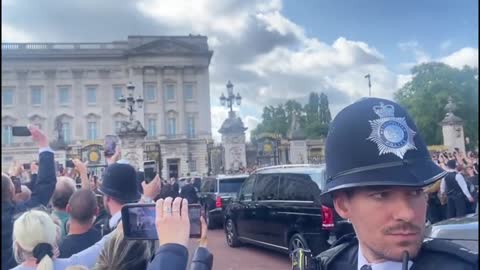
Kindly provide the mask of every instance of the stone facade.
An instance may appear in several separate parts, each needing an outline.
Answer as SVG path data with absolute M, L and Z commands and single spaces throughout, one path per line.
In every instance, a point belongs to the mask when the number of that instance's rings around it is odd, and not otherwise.
M 115 134 L 121 122 L 128 119 L 128 112 L 116 101 L 120 94 L 127 95 L 126 83 L 132 82 L 135 87 L 135 97 L 141 95 L 145 100 L 143 108 L 137 110 L 134 116 L 148 132 L 146 142 L 159 142 L 161 146 L 163 164 L 163 177 L 170 176 L 169 165 L 176 164 L 178 177 L 189 172 L 202 174 L 207 172 L 206 159 L 206 141 L 211 139 L 211 121 L 209 79 L 209 65 L 213 52 L 209 50 L 206 36 L 129 36 L 127 40 L 108 43 L 37 43 L 33 44 L 15 43 L 2 43 L 2 138 L 2 165 L 14 159 L 20 160 L 31 159 L 31 155 L 23 155 L 17 154 L 34 149 L 27 141 L 9 135 L 10 126 L 23 125 L 31 123 L 39 125 L 52 139 L 56 137 L 54 131 L 54 121 L 58 116 L 64 125 L 65 139 L 70 146 L 76 146 L 102 142 L 105 135 Z

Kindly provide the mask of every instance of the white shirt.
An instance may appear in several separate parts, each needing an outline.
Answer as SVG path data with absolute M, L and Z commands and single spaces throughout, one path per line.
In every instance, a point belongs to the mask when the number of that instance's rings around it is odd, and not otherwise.
M 121 215 L 121 211 L 118 212 L 111 217 L 109 221 L 109 225 L 110 229 L 112 229 L 116 228 L 116 227 L 120 221 L 122 216 Z
M 363 255 L 361 250 L 362 250 L 361 246 L 359 244 L 359 249 L 357 263 L 358 261 L 357 268 L 359 270 L 360 270 L 362 266 L 366 265 L 370 265 L 370 267 L 374 270 L 402 270 L 402 264 L 401 262 L 391 261 L 387 261 L 379 263 L 369 263 L 365 257 Z M 408 269 L 412 268 L 413 263 L 410 259 L 408 262 Z
M 456 174 L 455 179 L 460 187 L 462 191 L 467 198 L 471 199 L 472 197 L 469 191 L 467 186 L 466 181 L 463 176 L 463 175 L 459 173 L 454 170 L 448 170 L 448 172 L 455 172 Z M 444 177 L 441 181 L 440 192 L 442 194 L 444 194 L 446 189 L 446 183 Z

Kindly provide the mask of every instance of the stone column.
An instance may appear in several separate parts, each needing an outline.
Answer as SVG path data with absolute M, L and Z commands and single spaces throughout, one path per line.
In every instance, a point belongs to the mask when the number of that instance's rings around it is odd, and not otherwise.
M 122 158 L 126 160 L 136 169 L 143 168 L 143 162 L 145 143 L 145 138 L 147 133 L 138 120 L 131 122 L 124 122 L 118 134 L 121 140 L 121 144 Z
M 453 102 L 452 96 L 448 98 L 448 104 L 444 107 L 447 112 L 445 117 L 440 124 L 442 127 L 443 139 L 443 143 L 450 151 L 454 151 L 455 148 L 457 148 L 465 154 L 465 142 L 463 126 L 463 120 L 452 113 L 456 110 L 456 106 Z
M 246 167 L 246 155 L 245 132 L 246 129 L 242 121 L 239 117 L 236 117 L 234 112 L 230 112 L 228 118 L 224 122 L 220 130 L 219 131 L 222 135 L 222 143 L 224 147 L 224 158 L 225 162 L 224 164 L 226 172 L 230 170 L 236 170 L 240 167 Z
M 306 140 L 291 140 L 290 143 L 290 156 L 289 156 L 291 165 L 292 164 L 304 164 L 308 163 L 308 159 L 307 154 L 308 150 L 307 148 L 307 144 Z

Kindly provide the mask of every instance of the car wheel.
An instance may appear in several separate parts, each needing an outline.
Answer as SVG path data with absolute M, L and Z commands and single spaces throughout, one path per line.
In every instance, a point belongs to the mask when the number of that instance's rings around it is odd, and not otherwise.
M 230 247 L 237 247 L 241 245 L 241 243 L 236 232 L 236 230 L 233 222 L 231 219 L 227 219 L 225 225 L 225 231 L 227 243 Z
M 309 249 L 307 242 L 304 237 L 300 234 L 297 233 L 292 236 L 289 241 L 289 251 L 290 253 L 296 249 L 301 248 L 307 250 L 305 249 Z

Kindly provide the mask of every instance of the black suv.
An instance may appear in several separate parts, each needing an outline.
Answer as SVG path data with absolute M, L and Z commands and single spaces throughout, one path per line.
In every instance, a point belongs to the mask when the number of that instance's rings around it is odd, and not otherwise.
M 322 205 L 319 196 L 326 182 L 325 165 L 283 165 L 258 169 L 245 181 L 240 190 L 237 198 L 227 207 L 225 215 L 225 230 L 227 242 L 230 247 L 237 247 L 243 242 L 263 246 L 285 252 L 289 252 L 300 247 L 311 250 L 313 254 L 317 254 L 329 248 L 332 242 L 347 233 L 354 232 L 351 224 L 339 216 L 333 209 Z
M 223 226 L 224 220 L 224 211 L 226 207 L 237 195 L 240 188 L 249 175 L 228 175 L 210 176 L 202 179 L 199 195 L 200 203 L 204 209 L 206 224 L 207 222 L 208 229 L 212 229 Z

